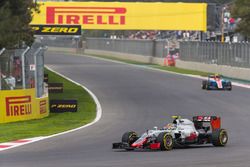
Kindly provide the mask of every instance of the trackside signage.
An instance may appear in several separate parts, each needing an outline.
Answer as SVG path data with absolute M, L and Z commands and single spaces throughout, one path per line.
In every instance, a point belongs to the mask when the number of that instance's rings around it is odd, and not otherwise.
M 97 24 L 101 25 L 105 24 L 114 25 L 125 25 L 125 18 L 126 8 L 122 7 L 96 7 L 92 6 L 88 7 L 58 7 L 52 6 L 54 7 L 47 7 L 47 9 L 46 16 L 47 14 L 46 23 L 49 24 L 55 24 L 56 22 L 59 24 Z
M 47 96 L 40 98 L 36 98 L 35 95 L 35 89 L 26 89 L 22 90 L 13 90 L 7 91 L 9 90 L 4 90 L 0 91 L 0 123 L 14 122 L 19 121 L 34 119 L 37 119 L 45 117 L 49 115 L 48 104 L 48 96 Z
M 16 97 L 6 97 L 6 115 L 7 117 L 16 116 L 28 115 L 32 114 L 32 109 L 31 96 L 18 96 Z
M 158 2 L 156 3 L 140 2 L 69 2 L 45 2 L 40 4 L 40 13 L 35 13 L 31 24 L 38 25 L 81 25 L 81 29 L 92 29 L 125 30 L 195 30 L 206 31 L 207 25 L 207 4 L 203 3 L 164 3 Z
M 50 111 L 54 113 L 72 112 L 77 112 L 77 100 L 50 100 Z
M 48 89 L 49 93 L 63 93 L 63 83 L 48 83 Z
M 81 35 L 81 26 L 79 25 L 31 25 L 32 28 L 34 32 L 34 34 L 39 35 Z

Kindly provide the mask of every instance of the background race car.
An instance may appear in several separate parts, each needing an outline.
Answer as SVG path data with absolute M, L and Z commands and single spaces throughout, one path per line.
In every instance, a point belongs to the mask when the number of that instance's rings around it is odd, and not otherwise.
M 213 90 L 232 90 L 232 86 L 231 81 L 221 78 L 223 77 L 219 75 L 209 75 L 207 80 L 203 80 L 202 83 L 202 89 Z
M 166 150 L 168 151 L 177 146 L 196 145 L 200 145 L 210 143 L 216 146 L 226 146 L 228 139 L 227 131 L 225 129 L 221 129 L 221 122 L 220 117 L 214 116 L 194 116 L 192 121 L 188 119 L 182 119 L 178 116 L 175 116 L 173 122 L 168 124 L 161 129 L 159 129 L 156 127 L 152 130 L 148 130 L 139 137 L 136 132 L 130 131 L 123 134 L 121 141 L 117 143 L 113 143 L 113 149 L 121 149 L 130 150 L 139 149 Z

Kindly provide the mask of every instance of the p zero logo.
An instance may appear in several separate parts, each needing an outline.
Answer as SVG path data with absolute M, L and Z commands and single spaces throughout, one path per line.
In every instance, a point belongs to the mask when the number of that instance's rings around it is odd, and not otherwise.
M 91 24 L 104 25 L 124 25 L 126 24 L 125 15 L 124 15 L 126 12 L 126 8 L 120 7 L 47 7 L 47 13 L 46 24 L 75 24 L 80 25 L 78 24 L 85 25 Z
M 67 112 L 77 112 L 77 100 L 50 100 L 50 112 L 58 113 Z
M 13 116 L 19 116 L 28 115 L 32 114 L 32 107 L 31 100 L 31 96 L 21 96 L 19 97 L 6 97 L 6 116 L 10 117 Z
M 81 26 L 79 25 L 31 25 L 31 27 L 36 35 L 81 35 Z

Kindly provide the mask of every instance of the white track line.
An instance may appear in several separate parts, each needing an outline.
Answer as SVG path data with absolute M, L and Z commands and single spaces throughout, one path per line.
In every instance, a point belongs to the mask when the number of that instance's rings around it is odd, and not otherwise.
M 163 70 L 155 68 L 142 65 L 132 64 L 124 62 L 117 60 L 113 60 L 106 58 L 97 57 L 89 55 L 85 55 L 75 54 L 77 56 L 83 56 L 91 58 L 93 58 L 106 61 L 117 63 L 129 65 L 134 66 L 140 68 L 148 69 L 156 71 L 164 72 L 173 74 L 177 75 L 186 76 L 190 77 L 205 80 L 203 79 L 207 79 L 207 77 L 197 76 L 199 75 L 185 74 L 179 73 L 171 71 Z M 245 84 L 237 82 L 232 82 L 233 85 L 236 86 L 250 89 L 250 84 Z
M 73 132 L 78 130 L 83 129 L 92 125 L 98 122 L 101 118 L 102 114 L 102 110 L 101 105 L 98 99 L 95 95 L 94 93 L 84 86 L 63 75 L 53 70 L 47 66 L 45 67 L 49 69 L 49 70 L 66 79 L 70 81 L 79 86 L 80 86 L 88 92 L 91 96 L 96 104 L 96 116 L 95 120 L 90 123 L 80 127 L 70 130 L 52 135 L 48 136 L 44 136 L 27 139 L 20 139 L 22 140 L 20 141 L 24 141 L 26 142 L 18 142 L 19 140 L 17 141 L 8 142 L 4 143 L 0 143 L 0 151 L 2 151 L 10 149 L 24 145 L 32 143 L 46 139 L 62 135 Z
M 73 53 L 67 53 L 69 54 L 77 56 L 83 56 L 96 59 L 112 62 L 122 64 L 124 64 L 140 68 L 148 69 L 156 71 L 164 72 L 173 74 L 177 75 L 186 76 L 199 79 L 207 79 L 207 77 L 203 77 L 198 75 L 186 74 L 179 73 L 171 71 L 163 70 L 151 67 L 140 65 L 132 64 L 124 62 L 117 60 L 112 60 L 108 58 L 94 56 L 90 55 L 86 55 Z M 232 82 L 232 85 L 236 86 L 250 89 L 250 84 L 245 84 L 237 82 Z
M 0 152 L 6 150 L 10 149 L 24 145 L 35 142 L 39 141 L 43 139 L 45 139 L 45 137 L 34 137 L 36 138 L 23 139 L 15 141 L 7 142 L 4 143 L 0 143 Z M 20 142 L 21 141 L 23 142 Z
M 97 109 L 97 113 L 96 117 L 94 121 L 81 127 L 67 131 L 60 133 L 48 136 L 43 137 L 39 137 L 28 139 L 21 139 L 24 140 L 31 140 L 31 141 L 24 143 L 20 143 L 14 144 L 11 142 L 4 143 L 0 143 L 0 151 L 1 151 L 13 148 L 20 146 L 38 141 L 39 141 L 50 138 L 65 134 L 79 130 L 90 126 L 94 124 L 100 120 L 102 115 L 102 109 L 100 103 L 98 99 L 89 89 L 82 85 L 59 73 L 46 66 L 46 68 L 47 68 L 53 72 L 78 85 L 85 89 L 92 97 L 94 100 L 96 104 Z M 166 71 L 164 70 L 158 69 L 151 67 L 141 65 L 131 64 L 116 60 L 112 60 L 105 58 L 103 58 L 87 55 L 72 54 L 78 56 L 83 56 L 97 59 L 107 61 L 112 62 L 129 65 L 134 66 L 140 68 L 148 69 L 156 71 L 164 72 L 173 74 L 177 75 L 186 76 L 199 79 L 205 79 L 208 77 L 196 76 L 198 75 L 184 74 L 178 73 L 170 71 Z M 250 85 L 248 84 L 243 84 L 236 82 L 232 82 L 233 85 L 236 86 L 250 89 Z M 1 145 L 10 145 L 10 147 L 5 148 L 1 148 Z
M 80 86 L 88 92 L 94 100 L 96 104 L 96 111 L 97 111 L 95 120 L 92 122 L 83 126 L 67 131 L 52 135 L 44 137 L 47 138 L 49 138 L 65 134 L 79 130 L 90 126 L 94 124 L 100 120 L 102 115 L 102 110 L 101 105 L 98 99 L 94 94 L 94 93 L 84 86 L 63 75 L 53 70 L 47 66 L 45 66 L 46 68 L 60 76 L 61 76 L 66 79 L 74 83 L 79 86 Z

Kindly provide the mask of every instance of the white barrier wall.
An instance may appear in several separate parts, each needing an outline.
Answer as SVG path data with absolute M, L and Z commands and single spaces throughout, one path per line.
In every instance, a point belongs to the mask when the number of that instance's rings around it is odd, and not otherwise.
M 243 68 L 228 66 L 223 65 L 209 64 L 194 62 L 185 61 L 177 60 L 176 62 L 176 66 L 180 68 L 195 70 L 199 71 L 215 73 L 218 73 L 228 77 L 233 78 L 245 80 L 250 80 L 250 69 L 248 68 Z

